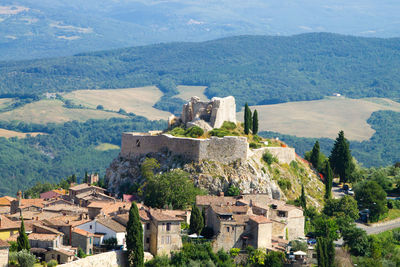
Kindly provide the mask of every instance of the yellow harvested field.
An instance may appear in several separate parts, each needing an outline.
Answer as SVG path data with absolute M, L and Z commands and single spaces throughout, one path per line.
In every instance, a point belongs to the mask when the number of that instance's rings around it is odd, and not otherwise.
M 202 101 L 206 101 L 209 100 L 205 94 L 204 93 L 204 92 L 207 87 L 205 86 L 187 86 L 179 85 L 181 86 L 177 86 L 179 93 L 176 97 L 180 98 L 186 101 L 189 101 L 192 96 L 198 96 Z
M 153 108 L 153 105 L 164 95 L 156 86 L 147 86 L 147 87 L 120 89 L 94 90 L 77 90 L 64 95 L 64 98 L 72 100 L 76 104 L 81 104 L 88 107 L 95 108 L 99 105 L 102 105 L 105 109 L 117 111 L 121 108 L 128 112 L 132 112 L 137 115 L 143 116 L 149 119 L 154 120 L 162 119 L 167 120 L 171 113 Z
M 5 129 L 1 129 L 0 127 L 0 137 L 10 138 L 12 137 L 25 138 L 28 134 L 32 136 L 36 136 L 40 134 L 44 134 L 46 133 L 36 132 L 26 133 L 13 131 Z
M 36 102 L 30 103 L 14 110 L 8 111 L 9 112 L 0 113 L 0 120 L 4 120 L 9 121 L 15 120 L 27 122 L 32 123 L 42 124 L 51 123 L 60 123 L 74 120 L 81 121 L 85 121 L 91 119 L 107 119 L 113 117 L 118 117 L 122 118 L 127 116 L 114 113 L 97 110 L 79 109 L 71 109 L 63 107 L 63 102 L 58 100 L 42 100 Z
M 325 137 L 335 139 L 340 130 L 344 131 L 346 137 L 350 140 L 354 140 L 361 141 L 370 139 L 375 132 L 370 126 L 367 121 L 373 112 L 381 110 L 389 110 L 400 111 L 400 103 L 388 99 L 382 98 L 349 99 L 342 97 L 332 97 L 321 100 L 311 101 L 292 102 L 272 105 L 250 106 L 252 110 L 257 109 L 259 116 L 259 127 L 260 131 L 272 131 L 300 137 L 309 137 L 318 138 Z M 237 116 L 238 120 L 243 121 L 243 112 L 239 112 Z

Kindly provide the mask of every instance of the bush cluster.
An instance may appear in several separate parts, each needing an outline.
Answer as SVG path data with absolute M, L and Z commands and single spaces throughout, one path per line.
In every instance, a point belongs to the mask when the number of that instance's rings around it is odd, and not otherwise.
M 278 163 L 278 159 L 269 152 L 267 151 L 263 154 L 262 158 L 266 163 L 270 165 L 275 162 L 276 163 Z

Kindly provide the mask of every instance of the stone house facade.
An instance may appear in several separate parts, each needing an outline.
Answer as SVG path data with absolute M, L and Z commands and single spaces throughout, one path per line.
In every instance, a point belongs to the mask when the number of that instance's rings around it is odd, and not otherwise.
M 8 266 L 9 253 L 9 249 L 10 245 L 8 242 L 1 240 L 0 241 L 0 267 L 4 267 Z
M 84 230 L 77 228 L 76 228 L 72 230 L 72 244 L 70 244 L 74 247 L 80 247 L 85 253 L 86 254 L 93 254 L 94 236 L 94 234 Z

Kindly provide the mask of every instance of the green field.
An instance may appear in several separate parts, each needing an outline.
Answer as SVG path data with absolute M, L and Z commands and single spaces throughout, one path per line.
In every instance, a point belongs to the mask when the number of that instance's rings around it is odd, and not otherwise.
M 118 112 L 121 108 L 127 112 L 131 112 L 137 115 L 143 116 L 149 119 L 154 120 L 164 119 L 165 120 L 171 115 L 170 113 L 153 108 L 153 105 L 164 95 L 156 86 L 147 86 L 143 87 L 122 89 L 98 90 L 77 90 L 64 95 L 65 100 L 66 99 L 72 100 L 73 103 L 92 108 L 96 108 L 98 105 L 102 105 L 106 109 Z
M 102 143 L 98 145 L 95 148 L 96 150 L 101 151 L 115 150 L 119 150 L 121 148 L 118 146 L 113 144 L 107 143 Z
M 251 106 L 252 110 L 257 109 L 259 116 L 259 125 L 260 131 L 271 131 L 301 137 L 306 137 L 319 138 L 324 137 L 334 139 L 340 130 L 344 130 L 346 137 L 350 140 L 354 140 L 361 141 L 370 139 L 375 132 L 367 122 L 372 113 L 379 110 L 387 110 L 400 111 L 400 104 L 391 100 L 383 98 L 375 98 L 353 99 L 338 97 L 332 97 L 321 100 L 293 102 L 271 105 Z M 238 113 L 238 120 L 243 120 L 243 112 Z
M 46 133 L 34 132 L 26 133 L 9 130 L 0 128 L 0 137 L 10 138 L 12 137 L 25 138 L 28 134 L 32 136 L 36 136 L 40 134 L 44 134 Z
M 29 123 L 43 124 L 50 123 L 60 123 L 74 120 L 81 121 L 85 121 L 91 119 L 106 119 L 114 117 L 122 118 L 127 116 L 125 116 L 115 113 L 97 110 L 83 109 L 71 109 L 63 107 L 63 102 L 58 100 L 43 100 L 31 103 L 19 108 L 6 112 L 0 114 L 0 120 L 9 121 L 17 120 Z

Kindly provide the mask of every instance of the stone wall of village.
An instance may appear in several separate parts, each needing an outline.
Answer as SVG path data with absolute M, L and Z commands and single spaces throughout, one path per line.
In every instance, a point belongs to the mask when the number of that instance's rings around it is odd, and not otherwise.
M 171 154 L 181 156 L 188 160 L 198 162 L 202 160 L 216 161 L 227 164 L 238 160 L 247 160 L 248 145 L 246 137 L 227 136 L 222 138 L 216 137 L 212 137 L 208 139 L 203 139 L 176 137 L 166 134 L 154 135 L 143 133 L 125 133 L 122 135 L 121 154 L 122 157 L 133 158 L 151 153 L 166 152 L 171 152 Z
M 89 256 L 85 258 L 75 261 L 64 264 L 57 266 L 68 267 L 95 267 L 99 266 L 108 267 L 124 267 L 128 266 L 127 261 L 126 251 L 122 251 L 121 250 L 117 251 L 114 251 L 98 254 L 94 256 Z
M 294 159 L 295 161 L 296 157 L 295 149 L 290 147 L 264 147 L 262 148 L 256 149 L 252 151 L 253 155 L 254 156 L 260 159 L 265 152 L 267 151 L 277 158 L 280 163 L 285 163 L 290 164 Z

